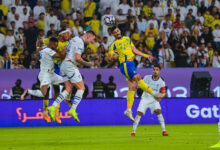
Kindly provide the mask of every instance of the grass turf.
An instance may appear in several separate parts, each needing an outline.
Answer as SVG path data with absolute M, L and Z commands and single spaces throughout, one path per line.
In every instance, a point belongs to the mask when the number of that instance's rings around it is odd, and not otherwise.
M 209 149 L 209 147 L 217 143 L 220 139 L 217 130 L 217 124 L 202 124 L 200 125 L 168 125 L 166 126 L 169 136 L 167 137 L 163 137 L 160 132 L 161 130 L 159 125 L 140 125 L 137 130 L 136 137 L 130 137 L 130 131 L 132 130 L 132 126 L 103 126 L 81 127 L 44 127 L 16 128 L 0 128 L 0 150 L 134 150 L 180 150 L 204 150 Z

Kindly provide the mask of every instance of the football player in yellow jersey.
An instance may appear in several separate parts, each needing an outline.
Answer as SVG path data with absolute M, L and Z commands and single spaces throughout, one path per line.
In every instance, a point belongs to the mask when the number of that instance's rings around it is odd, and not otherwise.
M 116 57 L 113 55 L 117 54 L 120 64 L 120 70 L 123 75 L 125 75 L 129 89 L 127 93 L 127 109 L 124 113 L 124 115 L 128 116 L 130 120 L 134 121 L 134 119 L 132 115 L 132 108 L 134 100 L 136 86 L 136 82 L 138 85 L 142 90 L 147 92 L 151 94 L 159 101 L 164 95 L 164 94 L 155 92 L 143 81 L 141 77 L 137 72 L 133 61 L 135 57 L 135 55 L 138 55 L 146 58 L 151 60 L 152 56 L 143 53 L 136 48 L 133 43 L 129 37 L 122 36 L 119 28 L 115 26 L 114 26 L 110 28 L 113 35 L 116 39 L 111 45 L 109 51 L 109 59 L 111 60 Z

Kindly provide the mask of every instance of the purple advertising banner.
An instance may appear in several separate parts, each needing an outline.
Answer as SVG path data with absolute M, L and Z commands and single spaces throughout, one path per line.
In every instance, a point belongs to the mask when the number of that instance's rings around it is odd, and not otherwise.
M 82 100 L 77 110 L 80 123 L 76 123 L 67 113 L 69 109 L 66 103 L 62 103 L 60 108 L 60 112 L 59 114 L 62 121 L 62 126 L 80 126 L 103 125 L 131 125 L 132 123 L 127 117 L 122 114 L 126 108 L 126 99 L 85 99 L 87 100 Z M 216 98 L 210 98 L 206 99 L 163 99 L 161 103 L 162 113 L 164 117 L 166 124 L 198 124 L 217 123 L 219 119 L 219 109 L 220 99 Z M 50 123 L 46 123 L 43 119 L 42 106 L 43 105 L 42 100 L 28 100 L 24 101 L 0 101 L 1 108 L 0 111 L 0 127 L 20 127 L 43 126 L 59 126 L 61 125 L 54 122 Z M 146 113 L 141 120 L 140 124 L 158 124 L 157 116 L 155 114 L 151 115 L 150 111 L 148 109 Z M 134 103 L 133 110 L 133 115 L 135 116 L 137 112 L 136 111 L 140 100 L 136 99 Z
M 207 71 L 212 75 L 211 89 L 214 93 L 216 97 L 220 97 L 220 69 L 214 68 L 171 68 L 167 69 L 161 69 L 161 77 L 163 77 L 168 87 L 167 96 L 170 97 L 190 97 L 190 84 L 193 71 L 194 72 Z M 24 89 L 31 88 L 34 83 L 36 83 L 37 75 L 38 77 L 39 70 L 32 70 L 0 70 L 0 99 L 10 99 L 9 93 L 11 88 L 15 85 L 15 82 L 19 77 L 22 81 L 22 86 Z M 92 97 L 92 85 L 96 78 L 97 74 L 101 74 L 103 82 L 107 83 L 110 75 L 114 76 L 114 82 L 117 86 L 115 93 L 115 97 L 126 97 L 126 95 L 128 88 L 125 77 L 121 74 L 119 69 L 80 69 L 81 74 L 84 76 L 84 81 L 86 85 L 87 85 L 89 89 L 89 93 L 88 97 Z M 146 75 L 152 74 L 152 69 L 138 69 L 138 72 L 142 77 Z

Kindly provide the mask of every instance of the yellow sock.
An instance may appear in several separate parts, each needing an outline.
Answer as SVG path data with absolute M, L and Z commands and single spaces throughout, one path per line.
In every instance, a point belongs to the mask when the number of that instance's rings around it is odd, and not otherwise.
M 43 110 L 46 111 L 47 111 L 47 108 L 49 104 L 49 99 L 43 99 Z
M 59 115 L 59 112 L 60 104 L 58 104 L 55 110 L 55 114 L 58 115 Z
M 135 91 L 128 90 L 127 95 L 127 108 L 130 109 L 132 108 L 134 100 Z
M 146 92 L 150 93 L 154 92 L 153 91 L 142 79 L 137 82 L 140 88 Z

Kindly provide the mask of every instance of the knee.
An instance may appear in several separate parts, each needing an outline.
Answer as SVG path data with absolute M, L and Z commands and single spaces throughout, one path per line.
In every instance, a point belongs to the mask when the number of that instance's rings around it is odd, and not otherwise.
M 162 114 L 161 113 L 161 110 L 160 109 L 156 109 L 154 112 L 158 115 Z
M 141 80 L 141 76 L 138 74 L 134 76 L 133 79 L 134 80 L 137 82 L 137 81 Z
M 130 91 L 135 91 L 136 87 L 136 85 L 130 85 L 129 88 Z

